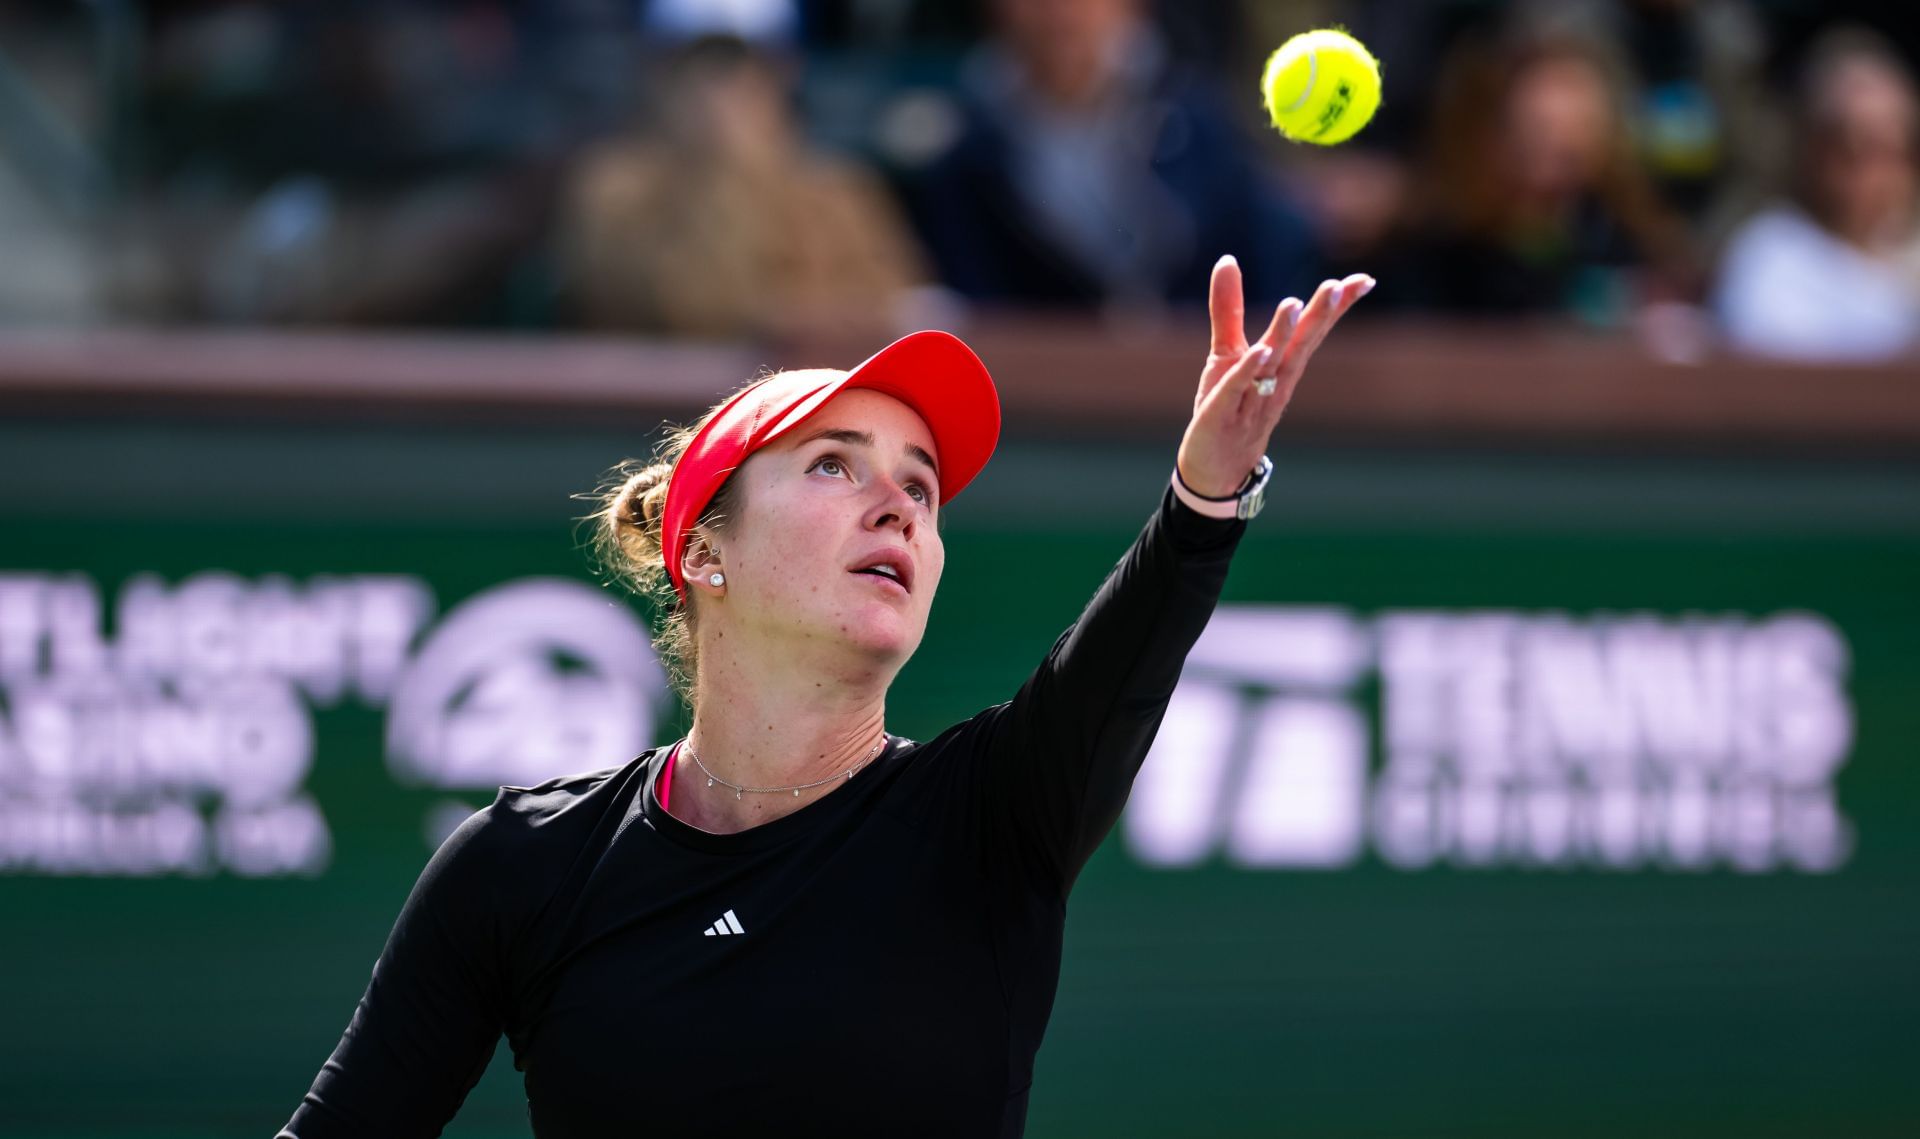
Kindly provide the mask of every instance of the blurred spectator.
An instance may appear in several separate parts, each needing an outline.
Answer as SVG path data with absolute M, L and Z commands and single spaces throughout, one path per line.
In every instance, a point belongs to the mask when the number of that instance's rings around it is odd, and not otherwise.
M 98 160 L 97 141 L 106 135 L 106 103 L 89 73 L 90 30 L 82 12 L 0 7 L 0 267 L 0 327 L 16 324 L 79 323 L 99 318 L 106 300 L 99 235 L 108 198 L 108 169 Z
M 699 337 L 731 337 L 848 331 L 896 326 L 923 276 L 920 254 L 903 217 L 881 183 L 862 169 L 809 149 L 790 104 L 790 80 L 780 60 L 736 36 L 705 36 L 682 47 L 667 61 L 653 101 L 657 122 L 587 153 L 573 177 L 565 225 L 567 279 L 582 320 L 590 326 Z
M 1731 344 L 1744 351 L 1807 359 L 1869 359 L 1889 356 L 1911 348 L 1920 332 L 1920 233 L 1916 229 L 1916 129 L 1920 117 L 1912 71 L 1887 43 L 1864 30 L 1843 30 L 1827 36 L 1810 54 L 1799 99 L 1796 177 L 1790 198 L 1751 218 L 1732 239 L 1721 267 L 1714 307 Z
M 1474 314 L 1560 313 L 1605 326 L 1624 325 L 1641 303 L 1688 294 L 1697 287 L 1690 242 L 1679 219 L 1664 209 L 1636 154 L 1624 115 L 1621 72 L 1600 40 L 1562 28 L 1518 20 L 1498 35 L 1463 39 L 1444 71 L 1427 150 L 1417 268 L 1422 301 L 1432 308 Z
M 123 285 L 124 304 L 141 315 L 239 322 L 466 324 L 541 323 L 548 315 L 538 279 L 540 255 L 550 227 L 557 157 L 603 121 L 618 90 L 605 80 L 609 0 L 582 0 L 552 11 L 494 0 L 461 3 L 323 4 L 157 6 L 148 14 L 132 167 L 143 272 Z
M 960 93 L 962 121 L 946 147 L 913 179 L 917 219 L 946 283 L 971 298 L 1036 306 L 1152 305 L 1203 300 L 1211 264 L 1228 251 L 1240 256 L 1253 300 L 1271 300 L 1310 287 L 1314 253 L 1307 225 L 1264 174 L 1239 123 L 1216 91 L 1174 64 L 1145 15 L 1142 0 L 994 0 L 994 38 L 974 52 L 964 67 Z
M 1626 109 L 1640 158 L 1666 205 L 1687 219 L 1698 239 L 1711 248 L 1724 240 L 1734 224 L 1757 206 L 1783 160 L 1784 133 L 1766 82 L 1768 39 L 1763 22 L 1749 0 L 1559 0 L 1544 6 L 1565 20 L 1599 35 L 1620 54 L 1630 80 Z

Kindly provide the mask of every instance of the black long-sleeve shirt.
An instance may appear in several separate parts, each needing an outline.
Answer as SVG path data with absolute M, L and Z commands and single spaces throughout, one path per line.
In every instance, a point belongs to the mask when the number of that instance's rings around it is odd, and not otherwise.
M 1077 875 L 1119 816 L 1190 649 L 1210 616 L 1245 523 L 1201 516 L 1168 494 L 1091 602 L 1010 702 L 987 709 L 923 744 L 897 739 L 853 779 L 789 815 L 735 834 L 704 833 L 667 814 L 653 789 L 669 749 L 648 752 L 623 767 L 501 789 L 494 803 L 465 821 L 433 856 L 407 900 L 345 1034 L 278 1139 L 437 1136 L 480 1076 L 502 1032 L 522 1072 L 537 1139 L 623 1135 L 1020 1136 L 1033 1068 L 1057 988 L 1066 898 Z

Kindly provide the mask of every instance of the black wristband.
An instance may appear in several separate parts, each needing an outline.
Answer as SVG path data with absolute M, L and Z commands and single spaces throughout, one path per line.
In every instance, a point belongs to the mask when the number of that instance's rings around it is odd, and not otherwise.
M 1233 502 L 1243 497 L 1256 476 L 1258 471 L 1251 472 L 1235 492 L 1225 496 L 1210 496 L 1201 494 L 1184 481 L 1176 463 L 1174 475 L 1182 489 L 1195 498 L 1210 502 Z

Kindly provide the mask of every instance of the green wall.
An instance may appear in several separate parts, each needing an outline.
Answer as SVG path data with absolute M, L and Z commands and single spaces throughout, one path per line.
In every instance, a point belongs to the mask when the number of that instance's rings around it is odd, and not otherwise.
M 1394 614 L 1564 623 L 1590 633 L 1633 622 L 1667 632 L 1716 623 L 1744 634 L 1795 612 L 1836 635 L 1844 653 L 1831 674 L 1847 722 L 1843 753 L 1822 779 L 1846 831 L 1832 867 L 1698 865 L 1450 859 L 1396 866 L 1368 835 L 1352 856 L 1316 870 L 1235 858 L 1218 840 L 1178 866 L 1156 865 L 1120 832 L 1100 851 L 1073 895 L 1060 997 L 1035 1084 L 1030 1135 L 1903 1135 L 1920 1133 L 1913 1027 L 1920 1017 L 1920 774 L 1913 763 L 1920 713 L 1920 466 L 1832 457 L 1661 456 L 1323 447 L 1285 448 L 1270 509 L 1247 538 L 1222 612 L 1335 613 L 1373 656 L 1337 681 L 1295 686 L 1360 726 L 1370 789 L 1393 759 L 1386 624 Z M 428 817 L 490 796 L 397 776 L 388 754 L 390 695 L 294 690 L 311 734 L 310 767 L 266 800 L 309 802 L 325 819 L 328 848 L 301 871 L 250 878 L 229 860 L 185 874 L 64 874 L 0 857 L 0 1132 L 9 1135 L 263 1135 L 284 1121 L 339 1035 L 403 897 L 426 858 Z M 123 589 L 141 576 L 163 591 L 215 570 L 254 588 L 281 575 L 296 589 L 376 575 L 424 586 L 423 641 L 463 602 L 527 577 L 586 578 L 570 496 L 638 445 L 638 432 L 120 421 L 17 420 L 0 427 L 0 582 L 85 581 L 99 592 L 107 643 L 121 630 Z M 1173 442 L 1014 439 L 947 521 L 948 566 L 926 644 L 895 687 L 889 726 L 918 738 L 1009 694 L 1110 567 L 1154 502 Z M 0 670 L 6 713 L 0 738 L 0 852 L 56 841 L 18 837 L 53 777 L 33 767 L 20 713 L 48 669 Z M 526 1134 L 517 1074 L 501 1054 L 447 1134 L 470 1137 Z M 76 793 L 94 811 L 134 810 L 166 794 L 216 820 L 217 794 L 148 788 L 124 771 Z M 671 739 L 678 720 L 654 689 L 639 696 L 652 737 Z M 1223 683 L 1254 706 L 1281 690 L 1250 673 Z M 0 663 L 25 637 L 0 600 Z M 1771 715 L 1763 683 L 1731 717 Z M 1228 782 L 1214 811 L 1224 821 L 1247 785 Z M 1723 772 L 1706 758 L 1709 783 L 1771 776 Z

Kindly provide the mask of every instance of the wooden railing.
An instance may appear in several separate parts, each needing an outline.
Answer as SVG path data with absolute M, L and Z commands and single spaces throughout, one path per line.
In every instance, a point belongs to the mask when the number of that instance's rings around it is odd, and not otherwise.
M 689 416 L 764 368 L 808 365 L 851 366 L 885 339 L 769 345 L 700 345 L 613 338 L 327 332 L 0 331 L 0 413 L 215 415 L 539 421 L 640 420 Z M 1519 327 L 1354 322 L 1328 340 L 1288 413 L 1289 430 L 1302 434 L 1414 437 L 1439 441 L 1560 440 L 1856 444 L 1900 448 L 1920 443 L 1920 363 L 1810 367 L 1718 356 L 1694 364 L 1662 363 L 1631 338 Z M 995 374 L 1010 431 L 1177 430 L 1191 405 L 1195 371 L 1206 346 L 1205 328 L 1189 322 L 1145 326 L 998 317 L 962 330 Z

